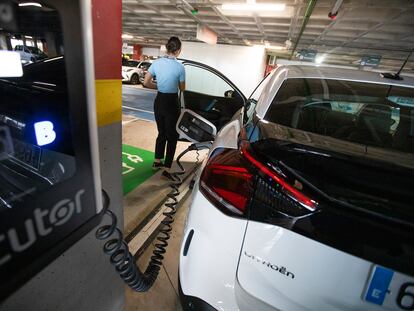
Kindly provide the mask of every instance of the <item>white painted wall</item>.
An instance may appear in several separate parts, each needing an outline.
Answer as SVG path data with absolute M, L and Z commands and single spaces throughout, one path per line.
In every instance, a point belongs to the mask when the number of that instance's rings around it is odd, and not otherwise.
M 205 43 L 191 42 L 183 42 L 182 51 L 179 57 L 200 62 L 210 66 L 218 70 L 234 83 L 244 94 L 247 98 L 257 85 L 263 78 L 266 62 L 266 53 L 264 47 L 252 47 L 228 45 L 209 45 Z
M 142 50 L 142 54 L 148 56 L 159 56 L 161 55 L 160 48 L 148 47 L 143 47 Z

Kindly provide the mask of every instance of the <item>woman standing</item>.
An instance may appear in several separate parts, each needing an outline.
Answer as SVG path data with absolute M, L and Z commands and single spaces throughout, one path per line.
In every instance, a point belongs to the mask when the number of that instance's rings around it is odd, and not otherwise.
M 179 117 L 180 112 L 180 108 L 178 100 L 178 90 L 184 91 L 185 87 L 185 73 L 184 66 L 176 60 L 181 51 L 181 41 L 176 37 L 171 37 L 166 44 L 167 55 L 154 61 L 144 79 L 144 86 L 158 90 L 154 103 L 154 111 L 158 132 L 155 149 L 155 157 L 153 165 L 154 169 L 165 167 L 162 176 L 172 180 L 172 177 L 169 171 L 172 165 L 176 148 L 178 138 L 178 134 L 175 127 Z M 151 81 L 153 77 L 157 79 L 157 85 Z M 165 154 L 165 160 L 163 164 L 162 162 Z

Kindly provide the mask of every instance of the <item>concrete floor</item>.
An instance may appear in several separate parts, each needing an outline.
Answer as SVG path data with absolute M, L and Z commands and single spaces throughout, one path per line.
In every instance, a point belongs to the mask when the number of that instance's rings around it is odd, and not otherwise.
M 178 269 L 179 251 L 183 232 L 183 228 L 188 208 L 190 202 L 189 196 L 181 201 L 173 226 L 172 234 L 160 274 L 153 287 L 146 293 L 135 293 L 126 286 L 126 300 L 124 311 L 141 310 L 158 311 L 156 310 L 171 311 L 182 310 L 179 301 L 177 284 L 178 280 Z M 156 203 L 170 190 L 168 182 L 160 179 L 160 171 L 137 188 L 124 197 L 124 226 L 126 235 L 132 232 L 144 218 L 148 216 Z M 123 143 L 153 151 L 157 133 L 156 126 L 154 122 L 139 119 L 132 115 L 123 115 Z M 153 250 L 154 242 L 152 243 L 138 260 L 138 264 L 141 269 L 145 269 Z M 193 152 L 186 154 L 183 158 L 183 163 L 187 169 L 191 169 L 194 165 L 197 155 Z M 187 147 L 190 143 L 178 142 L 176 156 Z M 201 154 L 202 159 L 206 153 Z

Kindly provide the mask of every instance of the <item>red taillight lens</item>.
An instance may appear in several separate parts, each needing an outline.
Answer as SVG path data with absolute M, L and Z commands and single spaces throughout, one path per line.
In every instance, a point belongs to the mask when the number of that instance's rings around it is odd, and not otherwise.
M 283 190 L 286 194 L 306 208 L 311 211 L 315 211 L 318 204 L 313 200 L 295 188 L 286 181 L 283 176 L 276 172 L 277 171 L 272 170 L 254 158 L 251 154 L 248 149 L 247 144 L 243 144 L 242 147 L 242 153 L 251 163 L 281 186 Z
M 277 172 L 273 169 L 262 163 L 254 157 L 247 144 L 245 142 L 240 150 L 219 150 L 211 158 L 204 169 L 200 181 L 200 191 L 224 212 L 229 214 L 244 215 L 249 201 L 253 196 L 255 177 L 254 172 L 259 171 L 276 183 L 276 186 L 271 187 L 278 193 L 267 194 L 274 198 L 279 198 L 271 205 L 284 214 L 288 214 L 294 217 L 300 216 L 305 214 L 316 210 L 318 203 L 293 186 L 291 184 L 285 176 Z
M 241 155 L 238 150 L 225 150 L 213 157 L 206 166 L 202 174 L 200 182 L 201 190 L 204 194 L 226 213 L 230 212 L 239 215 L 244 214 L 250 197 L 252 193 L 252 175 L 247 168 L 243 166 Z

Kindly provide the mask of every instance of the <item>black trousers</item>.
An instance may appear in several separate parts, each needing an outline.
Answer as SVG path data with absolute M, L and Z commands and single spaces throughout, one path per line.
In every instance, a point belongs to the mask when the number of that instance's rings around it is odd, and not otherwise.
M 176 124 L 178 120 L 180 112 L 177 93 L 164 93 L 158 92 L 154 102 L 154 111 L 158 132 L 155 148 L 155 159 L 163 159 L 165 154 L 164 166 L 170 168 L 174 158 L 178 137 L 179 136 L 176 130 Z M 165 153 L 165 148 L 167 149 Z

